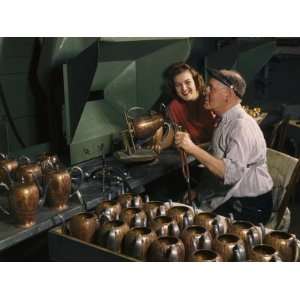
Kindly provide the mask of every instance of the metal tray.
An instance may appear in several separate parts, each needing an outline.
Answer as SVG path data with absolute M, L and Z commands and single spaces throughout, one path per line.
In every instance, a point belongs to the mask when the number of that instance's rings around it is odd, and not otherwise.
M 49 256 L 52 261 L 60 261 L 83 262 L 89 262 L 93 261 L 98 262 L 135 262 L 139 261 L 132 257 L 131 257 L 111 251 L 96 244 L 88 243 L 73 237 L 62 232 L 62 227 L 56 227 L 48 232 L 48 238 Z

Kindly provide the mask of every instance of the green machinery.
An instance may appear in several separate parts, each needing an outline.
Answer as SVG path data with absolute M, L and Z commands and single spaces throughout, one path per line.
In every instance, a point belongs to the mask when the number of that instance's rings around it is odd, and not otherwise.
M 171 63 L 178 61 L 186 61 L 190 54 L 191 44 L 190 39 L 158 39 L 104 38 L 97 41 L 74 59 L 63 65 L 64 85 L 64 134 L 70 150 L 70 158 L 72 164 L 99 156 L 104 148 L 105 153 L 111 152 L 112 140 L 120 137 L 120 133 L 126 126 L 123 115 L 125 111 L 134 106 L 140 106 L 147 110 L 157 101 L 161 93 L 162 73 Z

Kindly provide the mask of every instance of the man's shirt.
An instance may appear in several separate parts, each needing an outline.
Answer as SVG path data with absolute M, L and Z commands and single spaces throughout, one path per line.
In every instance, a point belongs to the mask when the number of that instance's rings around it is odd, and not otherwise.
M 213 210 L 228 200 L 232 197 L 254 197 L 269 192 L 273 186 L 273 182 L 267 168 L 266 157 L 266 143 L 262 132 L 256 121 L 238 104 L 222 115 L 221 120 L 214 132 L 212 139 L 212 155 L 224 161 L 225 165 L 225 172 L 224 179 L 221 180 L 212 175 L 210 177 L 210 184 L 203 189 L 199 188 L 199 193 L 200 209 L 207 210 Z

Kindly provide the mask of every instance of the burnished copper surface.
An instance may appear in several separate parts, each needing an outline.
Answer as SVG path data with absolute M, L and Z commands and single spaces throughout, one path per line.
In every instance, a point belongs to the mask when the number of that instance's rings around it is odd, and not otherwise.
M 170 217 L 168 216 L 159 216 L 150 221 L 150 227 L 155 231 L 158 236 L 170 236 L 179 237 L 180 235 L 180 230 L 178 225 L 177 222 Z
M 142 209 L 138 208 L 134 208 L 130 207 L 131 208 L 126 208 L 122 210 L 120 217 L 120 219 L 129 225 L 129 227 L 146 227 L 147 225 L 147 218 L 146 214 Z
M 155 232 L 149 228 L 145 227 L 135 227 L 137 228 L 133 228 L 129 231 L 127 233 L 124 238 L 123 245 L 123 253 L 129 256 L 135 257 L 136 258 L 140 260 L 146 260 L 146 257 L 148 249 L 152 242 L 156 239 L 157 239 L 157 236 Z
M 15 170 L 16 178 L 19 181 L 21 181 L 23 177 L 24 179 L 24 181 L 28 183 L 34 182 L 36 178 L 37 179 L 41 179 L 42 177 L 42 170 L 40 165 L 35 163 L 26 163 L 28 164 L 23 164 L 19 165 L 17 169 Z
M 199 225 L 207 229 L 211 234 L 213 238 L 221 234 L 223 234 L 227 232 L 228 225 L 226 220 L 225 218 L 215 214 L 216 213 L 204 212 L 203 213 L 199 213 L 195 215 L 194 219 L 194 223 L 195 225 Z
M 122 208 L 120 204 L 120 203 L 115 200 L 105 200 L 98 204 L 98 205 L 96 208 L 96 215 L 98 216 L 100 223 L 105 223 L 104 222 L 106 218 L 109 222 L 110 221 L 118 220 L 120 216 Z M 101 222 L 101 219 L 103 219 L 103 221 Z
M 40 201 L 40 196 L 38 187 L 33 183 L 22 183 L 14 185 L 9 192 L 9 197 L 10 207 L 19 227 L 29 227 L 35 224 L 39 206 L 41 202 Z
M 250 249 L 256 245 L 262 243 L 262 234 L 260 230 L 253 224 L 251 222 L 245 221 L 233 221 L 230 225 L 229 223 L 228 233 L 231 233 L 238 236 L 244 242 L 246 249 L 247 253 L 249 253 Z
M 246 259 L 246 252 L 245 247 L 243 242 L 238 236 L 231 234 L 225 234 L 218 236 L 213 242 L 213 250 L 220 254 L 220 255 L 224 261 L 245 261 Z
M 125 194 L 120 194 L 117 199 L 117 201 L 121 204 L 122 208 L 127 208 L 132 207 L 141 208 L 143 205 L 143 201 L 141 196 L 139 195 L 134 195 L 131 193 L 123 193 Z
M 155 217 L 160 216 L 166 215 L 166 213 L 169 208 L 169 203 L 167 203 L 160 201 L 150 201 L 146 203 L 144 203 L 143 208 L 144 211 L 146 212 L 148 219 L 149 222 L 155 218 Z
M 124 222 L 119 220 L 120 221 L 114 221 L 108 222 L 100 226 L 96 233 L 96 243 L 103 247 L 109 249 L 118 253 L 122 253 L 122 245 L 123 239 L 126 234 L 129 230 L 129 226 Z
M 95 214 L 91 213 L 80 213 L 80 214 L 73 216 L 70 220 L 69 225 L 70 235 L 79 239 L 87 242 L 91 242 L 94 241 L 94 238 L 97 227 L 97 218 Z
M 212 250 L 202 249 L 194 252 L 191 256 L 190 261 L 195 262 L 219 262 L 223 261 L 220 255 L 216 252 Z
M 67 208 L 68 204 L 69 197 L 71 193 L 71 176 L 67 170 L 48 170 L 44 175 L 44 182 L 47 187 L 47 194 L 46 199 L 47 205 L 51 208 L 58 210 L 63 210 Z
M 163 127 L 164 121 L 163 116 L 160 114 L 155 114 L 151 116 L 145 116 L 139 117 L 133 120 L 132 121 L 132 125 L 134 132 L 134 136 L 139 139 L 144 139 L 153 136 L 157 129 L 159 129 L 162 125 Z
M 194 214 L 193 210 L 190 208 L 186 206 L 174 206 L 167 211 L 167 215 L 169 216 L 176 221 L 179 226 L 180 230 L 182 231 L 184 228 L 193 224 Z
M 264 243 L 269 245 L 271 246 L 278 251 L 279 254 L 283 261 L 298 261 L 299 253 L 299 249 L 298 249 L 296 237 L 294 235 L 281 231 L 273 231 L 266 235 L 264 239 Z
M 281 261 L 281 259 L 277 251 L 271 246 L 264 244 L 258 244 L 251 249 L 249 253 L 249 258 L 248 256 L 249 261 L 258 262 L 262 262 Z
M 191 260 L 191 255 L 196 251 L 202 249 L 211 249 L 212 243 L 212 239 L 211 235 L 207 229 L 201 226 L 197 225 L 193 225 L 184 229 L 180 237 L 185 247 L 185 255 L 186 255 L 185 259 L 187 260 Z
M 150 261 L 165 262 L 170 261 L 168 262 L 184 261 L 185 257 L 185 250 L 183 242 L 179 239 L 175 237 L 159 237 L 159 238 L 152 242 L 152 243 L 149 248 L 147 256 L 147 260 Z

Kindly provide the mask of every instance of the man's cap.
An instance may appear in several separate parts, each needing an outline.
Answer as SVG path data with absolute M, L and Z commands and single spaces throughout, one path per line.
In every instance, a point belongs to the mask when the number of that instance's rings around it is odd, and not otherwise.
M 242 97 L 239 92 L 235 89 L 234 84 L 230 78 L 219 71 L 220 70 L 215 69 L 209 68 L 207 69 L 209 76 L 219 81 L 225 85 L 233 90 L 236 95 L 240 98 L 242 98 Z

